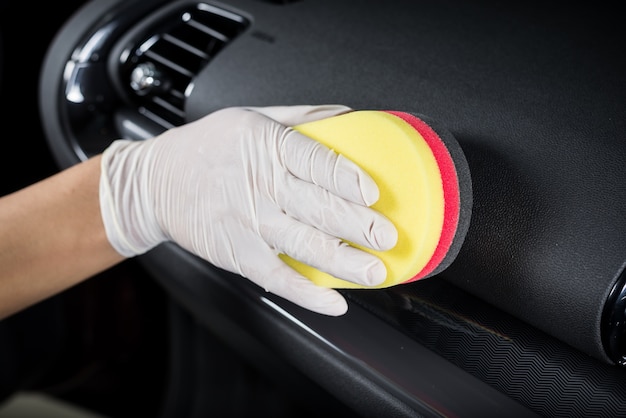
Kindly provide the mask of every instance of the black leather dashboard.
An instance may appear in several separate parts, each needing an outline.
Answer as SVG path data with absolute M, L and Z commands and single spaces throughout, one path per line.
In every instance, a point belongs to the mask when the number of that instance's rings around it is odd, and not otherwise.
M 209 3 L 245 18 L 249 24 L 195 76 L 184 107 L 186 121 L 223 107 L 242 105 L 341 103 L 357 109 L 395 109 L 426 114 L 447 126 L 464 148 L 472 174 L 474 206 L 469 233 L 456 262 L 438 277 L 382 291 L 344 291 L 352 303 L 348 316 L 334 320 L 307 313 L 260 291 L 241 279 L 220 271 L 168 244 L 142 257 L 147 268 L 188 309 L 217 333 L 267 346 L 359 411 L 372 416 L 450 415 L 471 416 L 487 410 L 515 415 L 623 415 L 626 411 L 626 382 L 621 364 L 626 351 L 623 297 L 626 278 L 626 169 L 626 83 L 622 69 L 624 33 L 610 13 L 528 2 L 508 3 L 447 1 L 296 1 L 284 3 L 248 0 Z M 148 137 L 160 129 L 130 110 L 133 102 L 120 91 L 126 82 L 114 68 L 118 57 L 154 8 L 195 2 L 125 2 L 109 0 L 89 3 L 54 42 L 41 79 L 42 113 L 53 152 L 62 168 L 101 150 L 113 138 L 132 133 L 119 127 L 131 125 Z M 90 111 L 68 102 L 63 71 L 75 45 L 86 45 L 98 28 L 108 28 L 79 86 L 96 98 Z M 229 298 L 233 303 L 221 304 L 215 294 Z M 222 326 L 226 317 L 232 328 Z
M 554 13 L 547 9 L 535 15 L 520 13 L 514 7 L 502 9 L 490 4 L 390 2 L 360 2 L 358 13 L 350 2 L 327 3 L 301 1 L 272 13 L 253 13 L 255 25 L 203 70 L 187 103 L 188 116 L 193 119 L 224 106 L 287 103 L 344 103 L 356 109 L 400 109 L 428 115 L 448 125 L 468 156 L 475 192 L 475 205 L 470 234 L 454 267 L 441 276 L 512 314 L 601 359 L 608 361 L 601 335 L 602 315 L 610 292 L 620 276 L 626 261 L 626 202 L 625 138 L 626 84 L 619 69 L 615 28 L 598 27 L 592 43 L 579 28 L 589 20 L 585 15 Z M 252 13 L 256 7 L 242 7 Z

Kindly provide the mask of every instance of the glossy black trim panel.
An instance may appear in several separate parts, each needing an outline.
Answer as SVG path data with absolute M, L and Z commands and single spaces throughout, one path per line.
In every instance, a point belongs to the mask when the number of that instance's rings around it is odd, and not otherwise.
M 263 356 L 263 362 L 269 366 L 283 361 L 294 366 L 324 387 L 331 393 L 364 416 L 406 417 L 479 416 L 488 411 L 496 416 L 536 416 L 533 412 L 451 363 L 357 304 L 351 304 L 347 315 L 336 318 L 328 317 L 307 311 L 264 291 L 245 279 L 218 269 L 174 245 L 165 244 L 140 257 L 146 267 L 179 303 L 197 317 L 210 329 L 231 343 L 234 349 L 248 348 L 247 355 Z

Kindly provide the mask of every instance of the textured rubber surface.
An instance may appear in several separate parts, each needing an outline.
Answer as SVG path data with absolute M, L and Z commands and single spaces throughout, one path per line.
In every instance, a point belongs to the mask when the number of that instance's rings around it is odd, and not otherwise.
M 350 300 L 364 307 L 452 363 L 529 408 L 540 416 L 570 418 L 602 417 L 609 418 L 626 416 L 626 369 L 604 364 L 482 301 L 446 281 L 434 278 L 378 291 L 356 290 L 344 291 L 344 295 Z M 488 411 L 475 415 L 468 413 L 460 416 L 494 416 L 527 417 L 527 414 L 506 413 L 502 415 Z

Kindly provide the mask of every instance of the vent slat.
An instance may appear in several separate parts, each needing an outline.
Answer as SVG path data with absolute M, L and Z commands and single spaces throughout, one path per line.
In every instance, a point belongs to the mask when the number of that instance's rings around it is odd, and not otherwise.
M 153 50 L 148 50 L 145 54 L 146 57 L 150 58 L 177 72 L 180 74 L 190 78 L 195 74 L 188 69 L 181 66 L 169 59 L 163 56 L 152 51 Z
M 210 27 L 206 26 L 201 23 L 194 20 L 190 20 L 186 22 L 188 25 L 205 33 L 208 35 L 213 37 L 220 41 L 225 43 L 229 41 L 229 38 L 225 35 L 215 30 Z
M 185 98 L 185 96 L 183 92 L 176 90 L 173 89 L 169 91 L 172 96 L 181 100 L 184 100 Z
M 150 110 L 144 107 L 138 108 L 138 112 L 152 121 L 156 123 L 166 129 L 170 129 L 178 125 L 173 123 L 168 118 L 164 118 L 159 116 Z
M 184 110 L 178 108 L 171 103 L 164 99 L 158 96 L 153 97 L 153 102 L 159 106 L 160 106 L 166 110 L 171 112 L 179 116 L 180 117 L 184 117 Z
M 199 58 L 203 60 L 207 60 L 211 57 L 207 53 L 187 43 L 182 40 L 171 35 L 167 33 L 163 35 L 163 39 L 195 55 Z

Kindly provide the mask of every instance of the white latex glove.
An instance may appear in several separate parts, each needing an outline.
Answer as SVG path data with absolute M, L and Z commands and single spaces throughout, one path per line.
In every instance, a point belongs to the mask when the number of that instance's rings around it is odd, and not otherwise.
M 100 193 L 102 215 L 109 241 L 120 254 L 130 257 L 143 253 L 165 241 L 171 240 L 192 253 L 223 269 L 242 275 L 267 290 L 312 311 L 335 316 L 346 312 L 347 304 L 342 295 L 334 289 L 319 287 L 285 264 L 277 255 L 282 253 L 342 279 L 366 285 L 375 285 L 384 281 L 387 270 L 378 257 L 343 243 L 342 238 L 377 250 L 391 249 L 396 243 L 398 233 L 389 220 L 369 207 L 378 199 L 379 191 L 372 178 L 349 160 L 289 127 L 351 111 L 344 106 L 288 106 L 257 108 L 229 108 L 214 112 L 194 122 L 172 129 L 146 141 L 115 140 L 103 153 Z

